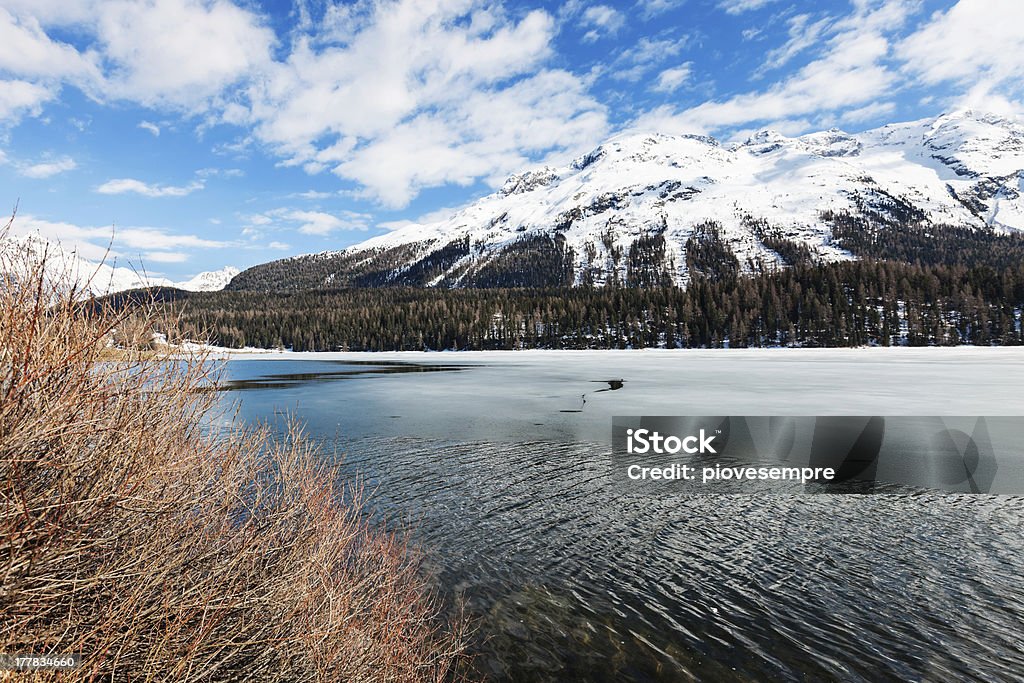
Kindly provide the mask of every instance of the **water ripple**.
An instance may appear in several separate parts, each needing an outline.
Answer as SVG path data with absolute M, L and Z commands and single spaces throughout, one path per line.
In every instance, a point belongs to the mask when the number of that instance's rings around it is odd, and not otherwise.
M 1022 511 L 1020 498 L 958 495 L 912 490 L 869 496 L 806 495 L 794 496 L 647 494 L 623 491 L 610 475 L 607 445 L 539 441 L 522 443 L 454 442 L 402 437 L 347 440 L 345 466 L 361 473 L 375 489 L 375 503 L 386 517 L 410 519 L 417 539 L 431 551 L 442 584 L 464 598 L 487 638 L 477 643 L 479 671 L 494 680 L 894 681 L 1024 681 L 1024 613 Z

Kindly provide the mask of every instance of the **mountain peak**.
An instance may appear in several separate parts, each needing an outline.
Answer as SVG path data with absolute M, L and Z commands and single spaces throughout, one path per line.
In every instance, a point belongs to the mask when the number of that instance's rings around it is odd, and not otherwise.
M 556 180 L 558 176 L 553 168 L 546 166 L 540 169 L 530 170 L 509 176 L 500 191 L 503 194 L 508 195 L 519 194 L 531 191 L 539 187 L 547 185 Z
M 949 122 L 964 120 L 968 120 L 975 121 L 992 125 L 1002 125 L 1017 126 L 1021 125 L 1021 119 L 1018 117 L 1013 117 L 1000 114 L 993 112 L 968 108 L 962 108 L 945 112 L 936 117 L 933 125 L 937 126 Z
M 759 130 L 748 137 L 746 144 L 754 145 L 767 143 L 771 143 L 783 141 L 787 141 L 791 139 L 776 130 L 768 128 Z
M 241 272 L 238 268 L 231 266 L 226 266 L 220 270 L 203 272 L 186 281 L 174 284 L 173 286 L 179 289 L 190 291 L 218 291 L 224 289 L 229 282 L 233 278 Z

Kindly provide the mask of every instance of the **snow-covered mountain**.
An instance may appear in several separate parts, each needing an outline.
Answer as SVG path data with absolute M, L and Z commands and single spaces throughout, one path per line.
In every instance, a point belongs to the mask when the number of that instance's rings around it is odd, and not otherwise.
M 219 291 L 225 288 L 234 276 L 238 275 L 240 271 L 237 267 L 227 266 L 219 270 L 203 272 L 188 280 L 171 285 L 176 288 L 191 291 Z
M 172 286 L 172 282 L 168 279 L 149 276 L 145 272 L 117 264 L 99 263 L 83 258 L 76 251 L 63 248 L 59 243 L 48 240 L 38 235 L 31 234 L 19 236 L 8 235 L 4 237 L 2 248 L 9 255 L 27 256 L 30 261 L 43 261 L 48 277 L 67 286 L 76 285 L 84 296 L 92 295 L 97 296 L 115 292 L 153 286 Z
M 631 268 L 653 266 L 678 285 L 689 282 L 686 245 L 709 221 L 745 270 L 778 267 L 783 261 L 763 241 L 765 228 L 808 247 L 816 259 L 831 261 L 854 258 L 832 240 L 831 219 L 844 214 L 903 224 L 948 224 L 1002 232 L 1024 230 L 1024 126 L 1021 121 L 978 112 L 962 111 L 920 121 L 893 124 L 853 135 L 835 129 L 792 138 L 764 129 L 740 144 L 725 145 L 708 136 L 620 134 L 565 167 L 530 170 L 510 177 L 501 190 L 474 202 L 440 222 L 411 225 L 338 252 L 286 259 L 245 271 L 228 287 L 285 289 L 394 283 L 433 286 L 486 286 L 498 284 L 565 284 L 629 282 Z
M 32 260 L 45 260 L 45 269 L 51 279 L 70 285 L 76 283 L 83 296 L 101 296 L 127 290 L 154 287 L 171 287 L 191 291 L 217 291 L 223 289 L 232 278 L 239 273 L 239 269 L 229 266 L 217 271 L 204 272 L 187 281 L 176 283 L 166 278 L 151 276 L 143 270 L 127 266 L 118 266 L 116 260 L 109 263 L 99 263 L 81 257 L 76 251 L 63 248 L 61 244 L 48 240 L 38 235 L 30 234 L 18 236 L 6 235 L 0 248 L 9 255 L 26 254 Z

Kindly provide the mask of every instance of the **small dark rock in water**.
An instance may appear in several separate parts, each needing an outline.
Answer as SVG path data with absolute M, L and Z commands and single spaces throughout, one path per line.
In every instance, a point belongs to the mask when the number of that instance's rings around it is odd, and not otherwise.
M 594 382 L 601 383 L 606 383 L 610 386 L 604 389 L 598 390 L 594 393 L 597 393 L 604 391 L 613 391 L 618 390 L 623 388 L 625 380 L 621 379 L 613 379 L 611 380 L 594 380 Z

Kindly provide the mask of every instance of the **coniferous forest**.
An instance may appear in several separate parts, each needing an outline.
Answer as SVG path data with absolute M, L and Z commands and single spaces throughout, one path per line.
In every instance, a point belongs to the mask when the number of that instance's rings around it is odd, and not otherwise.
M 759 237 L 787 264 L 784 269 L 743 274 L 731 253 L 723 252 L 712 225 L 698 232 L 698 241 L 686 245 L 692 279 L 686 289 L 664 285 L 651 277 L 652 286 L 465 288 L 374 287 L 291 291 L 229 291 L 193 293 L 170 289 L 114 295 L 115 302 L 155 295 L 180 321 L 184 336 L 201 329 L 214 344 L 232 347 L 290 348 L 297 351 L 366 350 L 596 349 L 661 347 L 674 348 L 788 346 L 821 347 L 876 345 L 1014 345 L 1023 343 L 1021 321 L 1024 299 L 1024 238 L 944 226 L 913 227 L 883 226 L 847 216 L 830 216 L 834 242 L 860 258 L 856 262 L 816 263 L 806 248 L 765 227 Z

